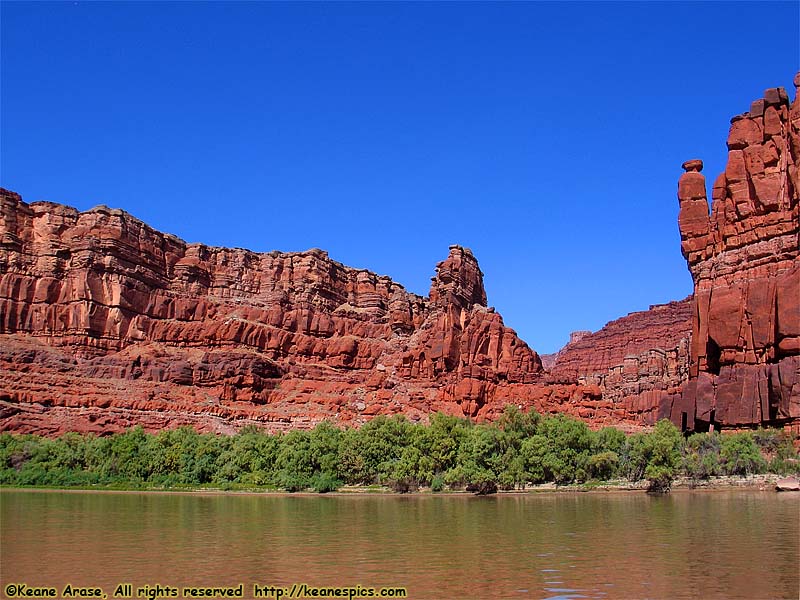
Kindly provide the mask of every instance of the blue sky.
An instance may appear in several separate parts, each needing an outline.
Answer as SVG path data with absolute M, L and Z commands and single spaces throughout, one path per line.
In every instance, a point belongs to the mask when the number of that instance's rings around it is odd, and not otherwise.
M 177 3 L 4 3 L 0 4 L 0 185 L 21 193 L 26 201 L 49 200 L 87 209 L 99 203 L 122 208 L 159 229 L 191 241 L 263 251 L 323 248 L 337 261 L 391 276 L 415 293 L 427 295 L 434 268 L 454 242 L 472 248 L 483 269 L 489 301 L 532 347 L 545 354 L 559 349 L 574 329 L 596 329 L 626 313 L 687 296 L 693 287 L 678 243 L 676 186 L 683 160 L 702 157 L 709 181 L 724 169 L 729 117 L 742 112 L 769 87 L 784 86 L 794 97 L 793 75 L 798 70 L 800 3 L 781 3 Z

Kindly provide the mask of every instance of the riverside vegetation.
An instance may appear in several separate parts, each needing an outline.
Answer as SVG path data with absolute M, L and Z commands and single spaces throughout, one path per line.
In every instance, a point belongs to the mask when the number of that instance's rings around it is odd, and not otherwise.
M 697 481 L 719 475 L 746 475 L 765 472 L 784 474 L 800 472 L 800 464 L 791 437 L 779 430 L 757 430 L 730 434 L 696 433 L 685 437 L 670 421 L 659 421 L 651 432 L 628 435 L 612 427 L 591 431 L 584 422 L 562 415 L 545 417 L 509 406 L 495 423 L 479 424 L 443 414 L 432 415 L 429 424 L 415 424 L 401 416 L 376 418 L 357 429 L 340 429 L 325 421 L 312 430 L 296 430 L 270 436 L 251 426 L 232 436 L 201 434 L 188 427 L 148 434 L 139 427 L 104 437 L 68 433 L 54 439 L 30 435 L 0 434 L 0 484 L 16 486 L 158 488 L 282 489 L 291 492 L 306 490 L 329 493 L 345 485 L 382 485 L 403 493 L 427 487 L 434 491 L 466 489 L 483 495 L 501 490 L 525 489 L 527 485 L 551 482 L 559 485 L 620 480 L 630 482 L 646 480 L 651 491 L 668 491 L 674 478 L 682 475 Z

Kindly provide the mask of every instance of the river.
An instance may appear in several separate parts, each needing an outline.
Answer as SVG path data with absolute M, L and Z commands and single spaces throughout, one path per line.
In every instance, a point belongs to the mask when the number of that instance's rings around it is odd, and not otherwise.
M 405 587 L 409 598 L 797 598 L 800 591 L 800 499 L 796 495 L 751 491 L 677 491 L 659 498 L 640 493 L 545 493 L 475 497 L 467 495 L 254 495 L 83 492 L 4 490 L 0 493 L 0 576 L 4 595 L 8 584 L 35 586 L 100 586 L 110 599 L 120 583 L 131 583 L 133 591 L 146 586 L 243 586 L 244 597 L 253 597 L 253 586 L 289 586 Z

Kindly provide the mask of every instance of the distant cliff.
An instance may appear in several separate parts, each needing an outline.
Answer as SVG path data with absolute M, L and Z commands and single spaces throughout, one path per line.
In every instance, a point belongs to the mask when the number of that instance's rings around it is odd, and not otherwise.
M 613 415 L 611 422 L 631 421 L 651 424 L 659 418 L 659 408 L 663 399 L 680 392 L 689 379 L 689 354 L 693 300 L 691 296 L 681 301 L 651 306 L 648 311 L 635 312 L 609 323 L 597 332 L 578 332 L 556 356 L 548 381 L 561 383 L 576 382 L 599 390 L 606 407 Z

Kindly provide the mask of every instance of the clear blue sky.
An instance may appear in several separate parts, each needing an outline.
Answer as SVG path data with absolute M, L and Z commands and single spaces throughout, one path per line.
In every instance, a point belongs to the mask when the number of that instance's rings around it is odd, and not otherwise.
M 415 293 L 427 295 L 434 268 L 454 242 L 472 248 L 483 268 L 489 301 L 532 347 L 545 354 L 559 349 L 573 329 L 597 330 L 611 319 L 690 294 L 691 281 L 678 244 L 676 185 L 684 159 L 703 158 L 709 181 L 724 168 L 729 117 L 742 112 L 769 87 L 784 85 L 794 97 L 793 76 L 798 68 L 799 3 L 356 3 L 1 3 L 2 84 L 0 185 L 21 193 L 26 201 L 49 200 L 87 209 L 99 203 L 122 208 L 159 229 L 191 241 L 263 251 L 323 248 L 337 261 L 389 275 Z

